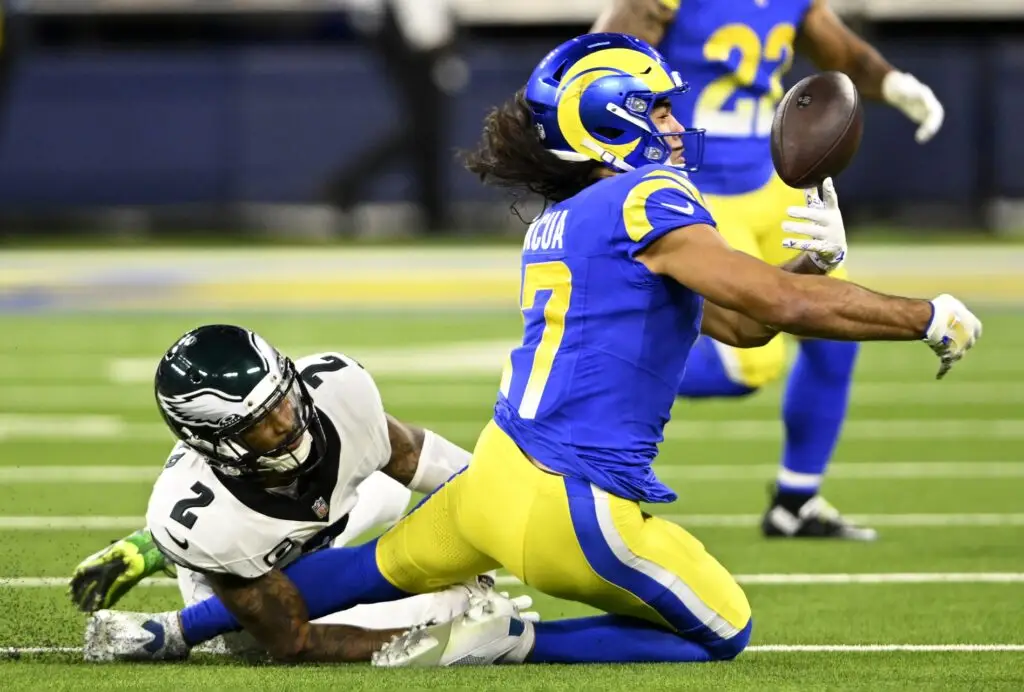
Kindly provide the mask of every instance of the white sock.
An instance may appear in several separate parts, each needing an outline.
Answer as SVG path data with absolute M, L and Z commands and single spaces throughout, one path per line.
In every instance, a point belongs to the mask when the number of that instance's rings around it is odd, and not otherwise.
M 345 529 L 331 544 L 336 547 L 348 545 L 358 537 L 373 528 L 383 530 L 393 525 L 405 514 L 412 497 L 411 491 L 400 483 L 380 472 L 374 472 L 356 487 L 357 500 L 349 515 L 349 519 Z
M 384 629 L 409 628 L 427 620 L 431 605 L 436 597 L 436 594 L 422 594 L 399 600 L 374 604 L 359 605 L 347 610 L 334 613 L 313 621 L 317 624 L 342 624 L 369 629 Z
M 805 494 L 812 494 L 817 492 L 821 485 L 823 477 L 823 474 L 810 474 L 793 471 L 784 467 L 780 467 L 777 476 L 777 485 L 780 490 Z

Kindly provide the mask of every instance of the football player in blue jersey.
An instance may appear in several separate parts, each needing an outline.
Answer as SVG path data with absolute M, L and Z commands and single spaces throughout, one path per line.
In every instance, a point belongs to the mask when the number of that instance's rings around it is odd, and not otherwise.
M 799 50 L 820 68 L 848 73 L 864 97 L 885 102 L 901 110 L 917 125 L 916 140 L 922 143 L 932 138 L 942 124 L 944 110 L 930 89 L 909 74 L 894 69 L 874 48 L 850 31 L 822 0 L 613 0 L 593 30 L 628 33 L 657 46 L 672 68 L 685 74 L 691 90 L 673 99 L 676 115 L 690 126 L 705 130 L 708 154 L 695 178 L 722 235 L 732 247 L 776 265 L 792 259 L 793 250 L 782 247 L 782 226 L 789 207 L 803 204 L 802 193 L 786 186 L 774 173 L 768 140 L 775 109 L 784 92 L 781 80 Z M 858 343 L 801 338 L 782 404 L 786 438 L 773 495 L 761 529 L 768 537 L 814 537 L 874 540 L 877 532 L 848 522 L 818 494 L 822 479 L 837 443 L 845 418 Z M 760 348 L 741 350 L 713 338 L 701 338 L 695 346 L 678 393 L 686 398 L 745 397 L 780 376 L 785 364 L 784 340 L 779 336 Z M 845 279 L 844 266 L 832 275 Z
M 550 205 L 525 232 L 521 263 L 523 340 L 509 355 L 491 421 L 482 430 L 469 463 L 378 539 L 358 548 L 322 550 L 287 567 L 311 617 L 344 609 L 367 594 L 388 600 L 437 590 L 500 566 L 543 593 L 597 607 L 604 615 L 537 623 L 525 621 L 507 599 L 484 599 L 450 623 L 417 627 L 387 644 L 372 657 L 377 666 L 504 663 L 695 662 L 733 659 L 748 645 L 752 629 L 751 610 L 744 592 L 728 571 L 684 528 L 644 511 L 640 503 L 671 503 L 677 494 L 659 481 L 652 468 L 692 345 L 700 332 L 738 348 L 761 346 L 782 330 L 803 336 L 847 340 L 925 341 L 939 357 L 941 377 L 981 335 L 981 323 L 961 302 L 946 294 L 929 301 L 884 295 L 822 275 L 840 262 L 846 248 L 842 219 L 831 180 L 824 183 L 824 199 L 798 210 L 787 243 L 805 251 L 780 268 L 727 246 L 689 173 L 700 165 L 703 132 L 685 129 L 672 114 L 669 98 L 688 88 L 654 48 L 634 37 L 606 32 L 572 39 L 545 56 L 522 91 L 487 116 L 480 148 L 468 156 L 468 167 L 487 183 L 540 193 Z M 213 599 L 188 607 L 179 618 L 161 618 L 161 642 L 183 639 L 191 644 L 239 626 L 222 604 Z

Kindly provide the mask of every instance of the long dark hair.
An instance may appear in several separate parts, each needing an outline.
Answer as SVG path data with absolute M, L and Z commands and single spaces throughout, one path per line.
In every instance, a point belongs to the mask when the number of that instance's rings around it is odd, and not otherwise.
M 485 185 L 533 192 L 552 202 L 559 202 L 575 195 L 595 180 L 594 172 L 602 165 L 596 161 L 582 162 L 565 162 L 543 148 L 534 127 L 530 107 L 525 98 L 524 91 L 520 90 L 509 100 L 489 112 L 484 121 L 482 137 L 476 149 L 463 154 L 463 161 L 467 169 L 477 175 Z

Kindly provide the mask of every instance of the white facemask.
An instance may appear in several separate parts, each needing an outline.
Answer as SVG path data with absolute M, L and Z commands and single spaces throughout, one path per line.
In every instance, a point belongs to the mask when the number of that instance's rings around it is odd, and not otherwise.
M 311 453 L 313 444 L 313 437 L 307 429 L 303 434 L 298 448 L 292 452 L 284 452 L 280 456 L 274 457 L 263 456 L 259 458 L 258 463 L 261 467 L 276 472 L 280 472 L 289 471 L 297 468 L 306 462 Z

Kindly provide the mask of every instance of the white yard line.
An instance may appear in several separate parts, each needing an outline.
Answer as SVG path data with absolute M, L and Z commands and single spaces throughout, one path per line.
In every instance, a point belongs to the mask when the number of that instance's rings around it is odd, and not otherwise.
M 1018 461 L 959 461 L 941 462 L 919 461 L 881 462 L 835 462 L 828 471 L 829 479 L 856 480 L 982 479 L 1001 478 L 1024 478 L 1024 460 Z M 148 465 L 79 465 L 75 466 L 53 465 L 0 466 L 0 485 L 45 483 L 106 484 L 133 484 L 155 481 L 162 468 L 159 461 Z M 659 478 L 668 481 L 702 481 L 728 483 L 762 482 L 775 476 L 778 469 L 777 465 L 766 464 L 676 465 L 658 464 L 657 471 Z
M 1024 526 L 1024 513 L 992 513 L 946 514 L 910 513 L 908 514 L 851 514 L 846 517 L 852 521 L 877 527 L 901 527 L 905 528 L 987 526 L 994 527 Z M 696 527 L 729 528 L 746 528 L 758 526 L 763 516 L 756 514 L 678 514 L 671 513 L 658 515 L 687 528 Z
M 114 415 L 77 415 L 6 413 L 0 415 L 0 441 L 23 439 L 70 439 L 83 442 L 112 440 L 171 441 L 172 437 L 162 424 L 130 422 Z M 843 436 L 846 440 L 1024 440 L 1024 419 L 850 419 L 844 426 Z M 671 440 L 761 441 L 782 439 L 782 423 L 777 420 L 739 420 L 697 421 L 675 420 L 665 427 L 665 438 Z M 486 421 L 417 420 L 420 425 L 436 430 L 449 437 L 474 440 Z
M 852 418 L 844 424 L 843 439 L 847 441 L 863 441 L 1020 440 L 1024 439 L 1024 419 L 880 419 Z M 783 437 L 783 423 L 777 419 L 759 419 L 689 421 L 679 416 L 665 426 L 664 436 L 668 440 L 701 441 L 714 441 L 718 444 L 738 442 L 780 441 Z M 484 422 L 432 420 L 417 420 L 418 424 L 457 440 L 474 439 L 479 435 Z
M 955 583 L 966 584 L 1024 584 L 1024 573 L 999 573 L 874 573 L 770 574 L 740 574 L 735 576 L 738 583 L 746 585 L 773 586 L 811 585 L 859 585 Z M 11 577 L 0 579 L 0 588 L 44 588 L 67 587 L 68 577 Z M 138 586 L 151 587 L 176 587 L 178 583 L 175 579 L 161 577 L 143 580 Z M 498 586 L 514 586 L 522 584 L 515 576 L 501 575 L 495 579 Z
M 358 360 L 378 378 L 414 376 L 435 379 L 493 376 L 495 388 L 507 355 L 516 344 L 515 340 L 489 340 L 444 343 L 407 348 L 349 347 L 346 352 Z M 913 402 L 955 398 L 947 389 L 964 386 L 967 397 L 982 397 L 987 387 L 1003 388 L 1004 396 L 1020 401 L 1021 394 L 1012 391 L 1005 381 L 983 383 L 958 381 L 947 383 L 912 379 L 906 371 L 927 365 L 927 354 L 913 353 L 891 355 L 869 354 L 860 366 L 860 371 L 898 375 L 902 383 L 878 382 L 862 383 L 866 397 L 882 400 L 887 396 L 895 396 L 897 402 Z M 983 357 L 966 361 L 959 366 L 962 375 L 999 372 L 1008 376 L 1024 374 L 1024 362 L 1017 358 L 1018 350 L 1007 348 L 986 351 Z M 111 381 L 124 384 L 151 382 L 155 365 L 154 355 L 111 359 L 107 366 L 107 376 Z M 0 379 L 17 377 L 17 357 L 0 358 Z M 347 349 L 343 343 L 330 348 L 312 347 L 281 348 L 296 357 L 325 350 Z M 891 386 L 894 393 L 888 394 L 883 391 Z M 903 395 L 896 392 L 900 387 L 906 388 Z M 73 356 L 62 356 L 61 364 Z M 6 360 L 12 361 L 8 367 L 2 367 Z
M 907 382 L 876 382 L 854 383 L 850 400 L 856 405 L 885 405 L 912 404 L 920 406 L 948 406 L 950 401 L 966 404 L 1024 404 L 1024 383 L 1013 381 L 995 382 L 943 382 L 937 386 L 933 383 Z M 407 382 L 385 383 L 381 387 L 386 402 L 407 405 L 429 402 L 442 407 L 449 406 L 491 405 L 496 396 L 496 387 L 493 383 L 481 380 L 475 382 L 462 382 L 453 379 L 440 382 Z M 736 401 L 743 408 L 779 408 L 781 399 L 780 392 L 772 391 Z
M 118 411 L 145 411 L 155 418 L 157 411 L 151 383 L 129 385 L 113 383 L 94 384 L 52 383 L 0 385 L 0 401 L 15 405 L 23 412 Z
M 0 647 L 0 657 L 19 657 L 25 655 L 39 655 L 63 653 L 68 654 L 74 653 L 78 654 L 82 653 L 82 647 Z
M 773 586 L 818 585 L 845 585 L 922 584 L 947 583 L 974 584 L 1017 584 L 1024 583 L 1024 573 L 832 573 L 810 574 L 769 574 L 744 574 L 734 575 L 737 582 L 744 585 Z M 497 586 L 517 586 L 523 583 L 517 578 L 510 575 L 499 575 L 495 580 Z M 66 584 L 66 579 L 59 584 Z
M 47 531 L 60 530 L 133 530 L 145 526 L 145 518 L 130 516 L 0 516 L 0 530 L 43 530 Z
M 138 410 L 155 411 L 151 389 L 151 378 L 141 381 L 94 384 L 54 383 L 0 385 L 0 401 L 15 402 L 22 411 L 53 411 L 94 410 L 98 407 L 108 410 Z M 963 405 L 970 404 L 998 406 L 1024 404 L 1024 381 L 941 383 L 941 392 L 932 384 L 897 382 L 854 384 L 851 400 L 855 406 L 878 406 L 913 405 L 921 407 L 946 407 L 951 399 Z M 395 379 L 380 377 L 378 382 L 387 406 L 428 406 L 439 409 L 478 408 L 483 411 L 491 406 L 496 396 L 497 385 L 493 378 L 457 378 L 449 374 L 446 379 Z M 779 409 L 782 396 L 777 390 L 741 400 L 737 409 Z M 686 404 L 681 402 L 678 416 L 686 416 Z
M 173 438 L 165 425 L 158 423 L 134 423 L 128 422 L 117 416 L 103 415 L 74 415 L 6 413 L 0 415 L 0 441 L 21 439 L 72 440 L 78 441 L 101 440 L 166 440 L 169 445 Z
M 9 578 L 0 578 L 0 588 L 43 588 L 66 587 L 69 581 L 67 577 L 11 577 Z M 176 579 L 157 577 L 142 580 L 132 588 L 143 587 L 151 588 L 170 587 L 177 587 L 178 583 Z
M 849 480 L 944 479 L 954 479 L 1017 478 L 1024 477 L 1024 460 L 1018 461 L 951 461 L 833 462 L 827 472 L 828 478 Z M 663 480 L 691 480 L 729 482 L 763 481 L 775 476 L 779 467 L 773 464 L 730 464 L 708 465 L 666 464 L 662 462 L 655 465 L 656 474 Z M 0 482 L 3 482 L 3 473 L 0 467 Z
M 1024 420 L 1020 419 L 850 419 L 844 425 L 843 440 L 953 440 L 957 439 L 972 440 L 1013 440 L 1024 439 Z M 686 421 L 670 422 L 665 429 L 666 439 L 776 440 L 782 437 L 782 423 L 778 420 L 725 420 L 721 421 Z
M 72 483 L 76 484 L 93 483 L 104 484 L 154 482 L 162 469 L 159 458 L 154 464 L 133 466 L 27 466 L 0 466 L 0 485 L 5 485 L 39 483 L 54 484 Z
M 925 645 L 903 644 L 880 644 L 862 645 L 756 645 L 748 647 L 744 652 L 763 653 L 870 653 L 893 652 L 923 653 L 930 652 L 1024 652 L 1024 644 L 933 644 Z
M 855 383 L 852 389 L 851 400 L 854 404 L 873 405 L 907 404 L 922 405 L 947 406 L 952 400 L 960 404 L 1013 404 L 1024 403 L 1024 383 L 1006 380 L 998 382 L 960 382 L 922 383 L 916 382 L 878 383 L 874 382 Z
M 913 584 L 958 583 L 974 584 L 987 583 L 1001 584 L 1010 583 L 1024 583 L 1024 573 L 999 573 L 874 573 L 792 574 L 760 574 L 738 575 L 737 580 L 744 584 L 753 585 L 832 585 L 855 584 Z
M 897 382 L 866 382 L 854 384 L 851 396 L 853 404 L 862 406 L 909 404 L 921 406 L 948 406 L 950 400 L 964 404 L 1024 404 L 1024 383 L 1014 381 L 986 382 L 956 382 L 928 383 L 901 381 Z M 466 382 L 453 378 L 444 381 L 386 382 L 380 386 L 386 403 L 412 406 L 428 402 L 439 407 L 490 406 L 496 396 L 496 384 L 481 380 Z M 739 404 L 742 408 L 779 408 L 781 399 L 780 392 L 773 391 L 743 399 Z
M 976 653 L 991 652 L 1024 652 L 1024 644 L 855 644 L 853 645 L 754 645 L 746 648 L 743 654 L 752 653 L 758 654 L 767 653 L 881 653 L 890 652 L 913 653 L 954 652 Z M 29 655 L 64 654 L 80 654 L 83 650 L 79 647 L 0 647 L 0 657 L 17 657 Z
M 887 514 L 849 515 L 850 519 L 875 526 L 909 528 L 943 526 L 949 527 L 968 526 L 1011 527 L 1024 526 L 1024 513 L 931 514 L 919 513 L 915 514 Z M 145 525 L 144 517 L 123 516 L 0 516 L 0 530 L 97 530 L 134 529 Z M 686 527 L 748 528 L 758 525 L 761 519 L 760 514 L 668 514 L 658 515 Z
M 348 348 L 346 353 L 357 360 L 376 376 L 412 375 L 438 377 L 448 377 L 452 375 L 493 374 L 496 389 L 505 359 L 516 341 L 502 340 L 452 342 L 398 349 L 372 348 Z M 108 378 L 117 383 L 151 382 L 156 361 L 154 356 L 112 359 L 108 364 Z M 312 348 L 308 347 L 288 348 L 281 346 L 281 350 L 296 357 L 325 350 L 321 347 Z M 345 348 L 345 344 L 339 344 L 327 350 Z

